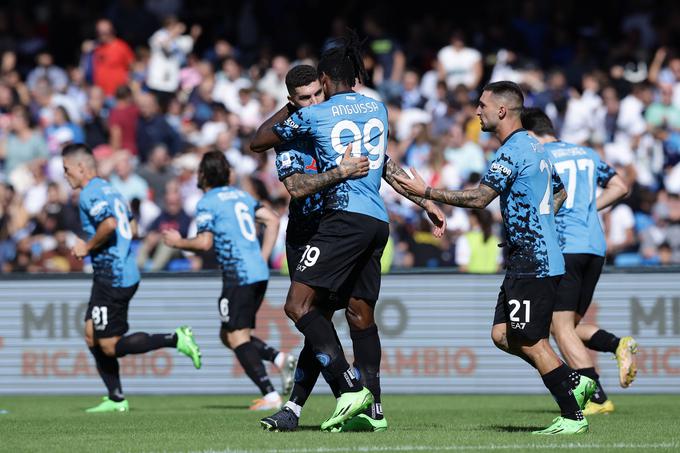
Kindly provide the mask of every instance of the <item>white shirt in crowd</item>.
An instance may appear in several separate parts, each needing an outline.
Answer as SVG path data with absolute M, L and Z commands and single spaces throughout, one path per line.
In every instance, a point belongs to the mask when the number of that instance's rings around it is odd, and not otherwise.
M 472 48 L 465 47 L 459 50 L 455 49 L 453 46 L 449 45 L 440 50 L 437 57 L 439 62 L 442 66 L 446 75 L 446 82 L 449 89 L 454 89 L 457 85 L 463 84 L 471 88 L 475 81 L 475 65 L 481 60 L 481 56 L 480 52 Z
M 182 35 L 173 39 L 169 31 L 163 28 L 155 32 L 149 40 L 151 52 L 146 82 L 149 88 L 165 92 L 174 92 L 179 88 L 180 82 L 180 70 L 186 56 L 192 50 L 194 42 L 192 37 L 188 35 Z

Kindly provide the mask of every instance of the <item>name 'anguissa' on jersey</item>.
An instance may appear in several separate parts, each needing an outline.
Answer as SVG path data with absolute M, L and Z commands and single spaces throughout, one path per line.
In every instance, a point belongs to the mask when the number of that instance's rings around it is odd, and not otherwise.
M 274 132 L 286 142 L 307 137 L 311 139 L 316 153 L 320 173 L 338 166 L 348 145 L 352 142 L 352 156 L 365 155 L 369 160 L 369 174 L 363 178 L 346 181 L 328 189 L 325 194 L 324 203 L 326 210 L 340 210 L 367 215 L 388 223 L 388 215 L 382 199 L 379 193 L 387 143 L 388 124 L 387 111 L 385 104 L 351 91 L 337 93 L 322 103 L 303 108 L 284 121 L 273 126 Z

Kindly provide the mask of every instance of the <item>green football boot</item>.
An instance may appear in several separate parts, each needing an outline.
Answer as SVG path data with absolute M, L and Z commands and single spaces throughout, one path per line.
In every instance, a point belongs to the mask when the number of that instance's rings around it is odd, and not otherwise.
M 378 432 L 385 431 L 388 425 L 385 418 L 379 419 L 374 419 L 363 413 L 362 413 L 350 419 L 340 426 L 337 426 L 331 429 L 331 432 Z
M 88 409 L 84 412 L 91 413 L 114 412 L 129 412 L 129 405 L 127 400 L 125 400 L 118 402 L 111 400 L 107 397 L 103 397 L 102 402 L 98 405 L 94 407 Z
M 580 376 L 580 380 L 578 385 L 573 391 L 574 396 L 581 410 L 585 409 L 587 403 L 591 398 L 596 390 L 596 385 L 595 381 L 585 376 Z
M 180 352 L 191 358 L 196 369 L 201 369 L 201 353 L 199 348 L 195 341 L 191 328 L 187 326 L 181 326 L 175 330 L 177 337 L 177 342 L 176 349 Z
M 360 391 L 343 393 L 338 399 L 335 410 L 332 416 L 321 424 L 321 429 L 325 431 L 342 424 L 349 419 L 362 412 L 370 406 L 374 401 L 373 395 L 367 388 L 363 387 Z
M 552 425 L 545 429 L 531 432 L 532 434 L 539 435 L 570 435 L 587 433 L 589 429 L 588 421 L 584 418 L 579 421 L 566 418 L 560 416 L 554 419 Z

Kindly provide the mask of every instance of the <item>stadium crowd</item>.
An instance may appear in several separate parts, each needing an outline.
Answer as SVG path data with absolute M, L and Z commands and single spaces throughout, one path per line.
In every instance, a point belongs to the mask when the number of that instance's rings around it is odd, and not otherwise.
M 481 129 L 474 113 L 481 86 L 488 81 L 513 80 L 524 88 L 528 105 L 544 108 L 553 121 L 562 140 L 594 147 L 632 186 L 629 197 L 601 215 L 608 247 L 607 263 L 618 266 L 680 264 L 680 54 L 678 30 L 680 7 L 669 1 L 652 9 L 647 1 L 629 2 L 604 19 L 582 16 L 574 1 L 544 9 L 540 2 L 524 1 L 508 14 L 487 12 L 484 29 L 476 29 L 474 19 L 458 29 L 441 13 L 413 15 L 403 29 L 372 10 L 327 19 L 327 28 L 305 35 L 304 24 L 297 24 L 271 2 L 240 1 L 222 29 L 209 20 L 210 13 L 189 12 L 188 1 L 116 1 L 97 11 L 79 11 L 76 1 L 59 2 L 60 21 L 49 22 L 51 2 L 35 2 L 35 11 L 0 7 L 0 268 L 2 272 L 78 272 L 88 265 L 70 257 L 70 245 L 80 230 L 76 197 L 64 180 L 60 151 L 64 143 L 84 141 L 94 149 L 100 171 L 129 201 L 139 226 L 137 246 L 138 263 L 143 270 L 197 270 L 217 267 L 213 255 L 185 255 L 168 248 L 159 239 L 164 228 L 177 228 L 183 236 L 195 229 L 193 218 L 200 193 L 195 181 L 201 154 L 214 148 L 224 152 L 233 169 L 235 183 L 275 209 L 284 220 L 271 266 L 279 270 L 283 264 L 285 220 L 289 196 L 276 176 L 273 153 L 252 154 L 248 142 L 259 124 L 288 101 L 284 75 L 296 63 L 314 64 L 316 56 L 350 25 L 367 38 L 365 60 L 371 80 L 356 90 L 388 103 L 390 123 L 389 157 L 415 169 L 434 187 L 456 189 L 477 184 L 499 142 Z M 434 239 L 420 209 L 384 186 L 384 196 L 391 218 L 391 238 L 384 264 L 393 268 L 457 266 L 464 271 L 473 259 L 491 273 L 502 266 L 500 217 L 497 205 L 478 213 L 447 206 L 448 232 L 443 239 Z M 277 13 L 286 34 L 267 28 Z M 54 53 L 55 27 L 67 34 Z M 275 10 L 262 14 L 263 3 Z M 298 2 L 312 9 L 316 2 Z M 664 11 L 662 18 L 650 11 Z

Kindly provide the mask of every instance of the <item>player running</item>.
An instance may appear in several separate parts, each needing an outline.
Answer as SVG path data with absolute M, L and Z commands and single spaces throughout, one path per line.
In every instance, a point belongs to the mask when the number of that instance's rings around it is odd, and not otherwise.
M 365 156 L 351 157 L 351 143 L 338 166 L 324 173 L 318 173 L 313 144 L 309 140 L 299 139 L 276 147 L 276 163 L 278 175 L 291 195 L 289 219 L 286 238 L 287 261 L 292 277 L 309 241 L 318 229 L 323 211 L 323 189 L 351 179 L 365 176 L 369 171 L 369 159 Z M 329 321 L 335 309 L 346 309 L 346 318 L 349 325 L 355 360 L 354 367 L 361 383 L 372 391 L 375 401 L 364 413 L 360 413 L 342 425 L 341 431 L 384 431 L 387 427 L 387 422 L 382 412 L 379 383 L 375 381 L 379 369 L 381 353 L 380 340 L 374 318 L 374 307 L 354 298 L 349 305 L 346 297 L 338 297 L 334 295 L 318 307 Z M 296 373 L 296 380 L 290 399 L 278 413 L 262 419 L 261 423 L 265 429 L 279 431 L 290 431 L 297 428 L 302 409 L 316 382 L 322 368 L 309 343 L 305 342 L 299 357 Z M 296 109 L 323 102 L 325 98 L 316 69 L 307 65 L 299 65 L 290 70 L 286 77 L 290 101 Z M 423 207 L 435 224 L 435 235 L 440 237 L 445 227 L 445 217 L 436 205 L 419 197 L 409 196 L 393 178 L 393 174 L 403 171 L 399 166 L 387 159 L 383 176 L 395 189 Z M 287 107 L 262 125 L 259 130 L 268 130 L 287 116 Z M 331 379 L 329 383 L 336 398 L 340 396 L 338 387 Z
M 581 374 L 594 380 L 598 387 L 583 411 L 585 415 L 614 412 L 614 405 L 607 397 L 601 384 L 592 359 L 577 332 L 577 327 L 591 304 L 593 294 L 604 264 L 606 242 L 597 211 L 609 206 L 625 196 L 628 191 L 627 185 L 614 169 L 604 162 L 593 149 L 558 141 L 551 121 L 545 113 L 536 108 L 528 108 L 522 112 L 522 124 L 550 153 L 555 169 L 565 183 L 568 197 L 565 204 L 555 217 L 559 244 L 564 256 L 566 272 L 558 287 L 558 299 L 555 305 L 552 320 L 552 332 L 560 350 L 569 365 Z M 636 371 L 635 355 L 637 351 L 637 344 L 632 337 L 614 338 L 618 341 L 604 341 L 611 344 L 618 361 L 621 387 L 628 387 L 634 379 Z M 595 338 L 614 336 L 591 325 L 585 328 L 598 333 Z M 595 190 L 598 186 L 603 189 L 599 196 Z
M 538 370 L 545 384 L 561 409 L 561 413 L 548 428 L 533 433 L 547 435 L 584 433 L 588 431 L 588 423 L 581 411 L 596 386 L 592 380 L 579 374 L 561 361 L 548 342 L 553 308 L 557 298 L 557 288 L 564 271 L 564 260 L 560 250 L 555 229 L 555 214 L 566 197 L 564 188 L 541 144 L 521 128 L 520 113 L 523 107 L 523 95 L 518 84 L 502 81 L 489 84 L 484 87 L 477 111 L 483 131 L 494 132 L 502 142 L 488 171 L 477 188 L 468 190 L 446 190 L 430 188 L 413 169 L 414 178 L 396 177 L 408 191 L 427 198 L 460 207 L 484 208 L 500 194 L 501 210 L 509 248 L 507 271 L 498 299 L 491 337 L 499 348 L 523 358 Z
M 248 194 L 236 188 L 229 186 L 230 168 L 222 152 L 210 151 L 204 155 L 199 166 L 198 185 L 205 192 L 197 206 L 196 220 L 198 232 L 196 238 L 184 239 L 176 229 L 164 231 L 164 241 L 168 246 L 189 251 L 207 251 L 214 247 L 223 275 L 223 290 L 217 305 L 221 321 L 220 338 L 225 346 L 233 351 L 248 376 L 264 395 L 252 403 L 251 410 L 267 410 L 278 409 L 282 404 L 282 398 L 271 383 L 262 361 L 267 360 L 275 364 L 282 373 L 283 393 L 290 392 L 296 363 L 294 356 L 278 351 L 250 333 L 255 328 L 256 314 L 263 300 L 267 288 L 269 273 L 267 263 L 278 234 L 279 223 L 278 216 L 268 208 L 261 205 Z M 262 247 L 258 241 L 255 222 L 265 226 Z
M 120 379 L 118 358 L 130 354 L 139 354 L 166 347 L 172 347 L 191 358 L 196 369 L 201 367 L 201 355 L 190 328 L 186 326 L 178 327 L 174 333 L 160 334 L 149 334 L 142 332 L 125 335 L 129 328 L 127 320 L 129 304 L 139 285 L 140 275 L 130 246 L 136 226 L 125 200 L 107 181 L 97 177 L 96 163 L 91 151 L 85 144 L 68 144 L 62 152 L 64 170 L 67 181 L 73 189 L 81 189 L 79 197 L 79 207 L 82 226 L 88 242 L 78 239 L 71 252 L 79 260 L 91 256 L 94 274 L 91 294 L 85 317 L 85 340 L 95 360 L 99 374 L 108 390 L 108 394 L 99 405 L 86 410 L 86 412 L 129 412 L 129 404 L 123 393 Z

